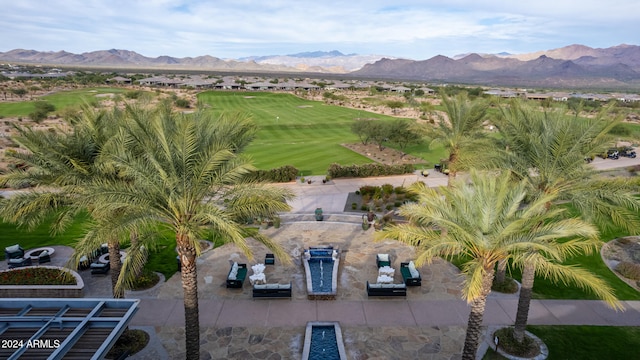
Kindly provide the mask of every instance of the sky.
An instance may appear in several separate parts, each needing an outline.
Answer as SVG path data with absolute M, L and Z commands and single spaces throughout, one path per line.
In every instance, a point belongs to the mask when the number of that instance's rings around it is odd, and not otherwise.
M 207 55 L 225 59 L 235 59 L 252 56 L 283 55 L 312 51 L 326 51 L 337 50 L 345 54 L 379 55 L 417 60 L 425 60 L 437 55 L 452 56 L 468 53 L 527 53 L 558 48 L 574 44 L 603 48 L 624 44 L 640 45 L 640 0 L 547 0 L 525 1 L 499 0 L 390 0 L 317 0 L 311 1 L 259 0 L 0 0 L 0 52 L 19 49 L 81 53 L 99 50 L 118 49 L 131 50 L 145 56 L 193 57 Z

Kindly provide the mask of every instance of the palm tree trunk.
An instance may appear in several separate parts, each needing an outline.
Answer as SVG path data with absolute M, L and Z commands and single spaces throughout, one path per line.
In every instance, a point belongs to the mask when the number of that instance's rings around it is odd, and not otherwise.
M 197 280 L 196 253 L 195 249 L 185 234 L 177 234 L 177 245 L 181 263 L 181 275 L 184 297 L 186 349 L 186 360 L 199 360 L 199 355 L 200 339 L 199 332 L 199 316 L 198 299 Z
M 457 149 L 452 149 L 448 160 L 447 168 L 449 171 L 447 185 L 449 187 L 451 187 L 454 180 L 455 180 L 457 173 L 456 168 L 457 164 L 458 154 Z
M 497 284 L 501 284 L 505 282 L 506 278 L 506 273 L 507 261 L 508 260 L 504 259 L 497 262 L 497 269 L 495 277 L 495 283 Z
M 119 243 L 117 239 L 111 239 L 108 243 L 109 262 L 110 270 L 111 282 L 113 298 L 117 299 L 121 299 L 125 297 L 124 289 L 117 286 L 117 283 L 121 272 L 122 266 L 120 255 L 120 250 Z
M 528 316 L 532 294 L 532 288 L 534 283 L 535 271 L 535 267 L 530 264 L 525 264 L 522 275 L 522 281 L 518 304 L 514 329 L 514 339 L 520 343 L 524 341 L 525 332 L 528 321 Z
M 466 336 L 462 356 L 462 360 L 475 360 L 481 334 L 483 317 L 485 309 L 487 296 L 490 292 L 495 270 L 492 268 L 487 270 L 482 280 L 482 291 L 480 296 L 479 296 L 471 302 L 471 309 L 468 321 Z

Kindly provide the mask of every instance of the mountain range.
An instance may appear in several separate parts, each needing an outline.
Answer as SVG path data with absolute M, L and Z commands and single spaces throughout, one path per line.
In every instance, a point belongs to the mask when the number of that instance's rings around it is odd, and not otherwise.
M 624 44 L 607 48 L 593 48 L 582 45 L 572 45 L 560 48 L 525 54 L 478 54 L 474 53 L 455 56 L 451 58 L 439 55 L 426 60 L 413 60 L 372 55 L 344 54 L 338 51 L 317 51 L 286 55 L 256 56 L 238 59 L 222 59 L 207 55 L 195 57 L 176 58 L 171 56 L 147 57 L 133 51 L 112 49 L 76 54 L 64 51 L 52 52 L 18 49 L 0 53 L 0 61 L 48 65 L 153 69 L 171 69 L 242 72 L 289 72 L 347 74 L 352 77 L 404 80 L 417 80 L 430 82 L 479 84 L 493 86 L 557 87 L 622 88 L 640 89 L 640 46 Z

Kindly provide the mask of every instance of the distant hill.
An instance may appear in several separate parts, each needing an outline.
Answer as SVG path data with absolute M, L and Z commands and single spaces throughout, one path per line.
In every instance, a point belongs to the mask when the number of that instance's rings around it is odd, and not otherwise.
M 462 83 L 492 86 L 553 87 L 576 88 L 621 88 L 640 89 L 640 46 L 624 44 L 608 48 L 596 49 L 581 45 L 571 45 L 566 47 L 527 54 L 511 54 L 507 53 L 491 54 L 464 54 L 451 58 L 440 55 L 424 60 L 411 60 L 373 55 L 344 54 L 339 51 L 316 51 L 285 55 L 256 56 L 238 59 L 222 59 L 208 55 L 193 57 L 177 58 L 169 56 L 147 57 L 132 51 L 112 49 L 75 54 L 64 51 L 52 52 L 18 49 L 0 53 L 0 61 L 50 65 L 119 67 L 125 68 L 201 70 L 247 72 L 253 71 L 266 72 L 298 72 L 343 74 L 356 77 L 452 83 Z
M 504 86 L 553 87 L 629 88 L 640 88 L 640 46 L 622 45 L 604 49 L 595 49 L 581 45 L 572 45 L 564 48 L 529 54 L 514 55 L 510 54 L 490 55 L 469 54 L 461 58 L 453 59 L 443 56 L 436 56 L 430 59 L 419 61 L 382 59 L 372 64 L 366 65 L 361 69 L 350 74 L 361 77 L 378 77 L 392 79 L 469 83 L 475 84 Z

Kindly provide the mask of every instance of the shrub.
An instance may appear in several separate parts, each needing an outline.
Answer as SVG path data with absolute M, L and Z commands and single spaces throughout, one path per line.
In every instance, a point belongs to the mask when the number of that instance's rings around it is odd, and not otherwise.
M 75 278 L 71 276 L 69 272 L 64 270 L 39 267 L 28 267 L 25 268 L 4 272 L 0 274 L 0 285 L 77 285 Z
M 351 205 L 352 210 L 356 210 L 357 208 L 357 203 L 353 202 Z
M 363 211 L 367 211 L 369 210 L 369 206 L 365 205 L 362 205 L 360 209 Z
M 399 207 L 403 204 L 399 201 L 395 201 L 397 202 L 394 202 L 394 207 L 398 208 Z
M 294 181 L 299 171 L 298 169 L 291 165 L 286 165 L 281 167 L 268 170 L 257 170 L 247 175 L 248 180 L 256 181 L 279 182 L 287 182 Z M 301 178 L 301 182 L 304 182 L 304 178 Z
M 148 289 L 156 285 L 160 280 L 158 275 L 152 271 L 148 269 L 144 269 L 141 274 L 136 277 L 132 284 L 130 288 L 132 290 L 143 290 Z
M 359 177 L 368 177 L 392 175 L 400 175 L 414 172 L 414 166 L 410 164 L 387 165 L 375 163 L 373 164 L 351 165 L 344 166 L 335 163 L 330 165 L 327 174 L 332 178 Z
M 176 105 L 177 106 L 181 108 L 190 108 L 190 102 L 186 99 L 178 99 L 174 101 Z
M 143 93 L 141 90 L 132 90 L 124 93 L 124 96 L 129 99 L 137 99 L 141 97 Z
M 394 192 L 394 188 L 393 185 L 389 184 L 383 184 L 381 187 L 382 193 L 386 195 L 390 195 Z
M 620 273 L 624 277 L 633 280 L 640 280 L 640 264 L 637 264 L 629 262 L 624 262 L 624 261 L 617 264 L 616 271 Z
M 390 204 L 386 205 L 385 209 L 386 207 L 386 211 L 387 210 L 389 211 L 393 209 L 394 206 Z

